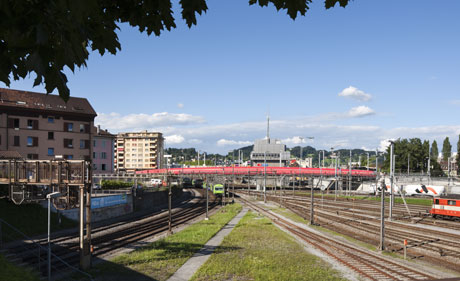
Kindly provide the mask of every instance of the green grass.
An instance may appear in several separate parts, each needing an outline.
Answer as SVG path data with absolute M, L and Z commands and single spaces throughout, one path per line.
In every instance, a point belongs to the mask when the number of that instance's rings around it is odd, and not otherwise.
M 100 280 L 166 280 L 196 252 L 225 225 L 243 208 L 238 204 L 232 204 L 225 207 L 220 210 L 207 221 L 204 220 L 192 225 L 181 231 L 165 238 L 152 243 L 147 246 L 134 251 L 130 253 L 121 255 L 108 262 L 102 264 L 91 270 L 90 274 Z
M 0 280 L 17 281 L 38 281 L 40 280 L 38 276 L 29 270 L 22 268 L 18 267 L 14 265 L 8 261 L 0 254 L 0 275 L 2 279 Z
M 216 251 L 191 279 L 196 281 L 211 280 L 331 280 L 343 280 L 338 273 L 323 263 L 321 259 L 306 252 L 302 246 L 293 238 L 273 225 L 270 220 L 264 217 L 259 217 L 255 212 L 249 212 L 246 215 L 226 238 Z
M 289 210 L 284 208 L 278 207 L 269 207 L 270 210 L 283 216 L 290 219 L 295 222 L 307 224 L 308 223 L 305 219 Z
M 4 220 L 18 229 L 29 236 L 47 233 L 47 209 L 37 204 L 27 204 L 17 205 L 4 199 L 0 199 L 0 218 Z M 59 226 L 57 214 L 51 212 L 51 228 L 52 232 L 72 227 L 78 226 L 78 222 L 68 219 L 61 215 L 61 223 Z M 4 241 L 9 241 L 24 238 L 18 234 L 9 227 L 3 224 L 2 228 Z
M 431 199 L 417 198 L 405 197 L 406 203 L 409 204 L 417 205 L 430 206 L 433 204 L 433 200 Z M 379 195 L 378 197 L 372 196 L 352 196 L 338 195 L 337 198 L 363 200 L 380 201 L 381 199 Z M 395 203 L 399 204 L 403 204 L 403 201 L 401 197 L 396 197 L 395 195 Z M 310 193 L 300 192 L 296 192 L 296 195 L 310 195 Z M 335 197 L 335 194 L 324 194 L 324 197 Z M 321 198 L 321 194 L 315 193 L 315 198 Z M 385 202 L 389 202 L 389 196 L 386 195 Z

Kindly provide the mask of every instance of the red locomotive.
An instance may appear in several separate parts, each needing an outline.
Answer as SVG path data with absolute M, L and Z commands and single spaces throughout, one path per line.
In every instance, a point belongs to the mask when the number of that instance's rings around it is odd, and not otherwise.
M 435 218 L 439 217 L 442 218 L 446 218 L 456 220 L 460 220 L 460 196 L 456 196 L 450 195 L 452 196 L 438 198 L 434 198 L 433 201 L 432 209 L 430 210 L 430 214 Z

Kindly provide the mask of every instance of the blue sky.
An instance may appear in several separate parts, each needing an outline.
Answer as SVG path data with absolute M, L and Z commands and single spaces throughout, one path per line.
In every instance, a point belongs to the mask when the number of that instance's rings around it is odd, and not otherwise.
M 445 136 L 449 136 L 455 150 L 460 128 L 458 113 L 460 109 L 460 16 L 460 1 L 453 0 L 437 1 L 406 0 L 380 1 L 354 0 L 345 9 L 338 7 L 325 11 L 322 1 L 315 0 L 306 16 L 291 20 L 283 11 L 277 12 L 273 6 L 262 8 L 250 5 L 245 0 L 208 1 L 208 13 L 198 17 L 198 25 L 188 29 L 180 18 L 175 2 L 177 28 L 158 37 L 142 34 L 127 25 L 122 25 L 119 33 L 122 49 L 116 56 L 92 53 L 87 67 L 68 74 L 71 96 L 87 97 L 98 113 L 96 123 L 114 132 L 148 129 L 163 132 L 167 138 L 167 147 L 195 147 L 208 152 L 224 152 L 245 145 L 265 136 L 267 112 L 272 117 L 271 136 L 283 140 L 290 146 L 298 145 L 300 136 L 314 136 L 315 140 L 303 142 L 318 148 L 374 148 L 383 146 L 386 139 L 416 137 L 432 140 L 436 139 L 440 145 Z M 32 88 L 33 78 L 12 83 L 11 88 L 44 92 L 44 86 Z M 347 95 L 339 95 L 344 89 Z

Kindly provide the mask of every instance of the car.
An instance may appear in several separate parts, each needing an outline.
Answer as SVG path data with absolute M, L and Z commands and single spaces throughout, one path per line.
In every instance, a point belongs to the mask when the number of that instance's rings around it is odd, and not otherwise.
M 158 186 L 162 184 L 162 180 L 160 179 L 156 179 L 154 178 L 150 180 L 150 184 L 152 184 L 154 186 Z

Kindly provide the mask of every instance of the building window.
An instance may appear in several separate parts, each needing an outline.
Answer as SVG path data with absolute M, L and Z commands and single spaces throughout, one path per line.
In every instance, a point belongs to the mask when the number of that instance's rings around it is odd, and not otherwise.
M 14 139 L 13 146 L 20 146 L 20 137 L 18 136 L 14 136 L 14 137 L 13 141 Z
M 73 139 L 64 139 L 64 147 L 67 148 L 73 148 Z
M 35 120 L 27 120 L 27 128 L 29 129 L 33 129 L 34 122 L 33 121 Z
M 31 136 L 27 137 L 27 146 L 31 147 L 34 146 L 38 146 L 38 137 L 29 137 Z
M 106 164 L 101 164 L 101 170 L 105 171 L 106 169 Z
M 80 149 L 88 149 L 89 147 L 89 140 L 80 140 Z
M 93 140 L 93 147 L 96 147 L 96 140 Z
M 93 170 L 97 170 L 97 165 L 95 164 L 93 164 Z
M 19 125 L 20 123 L 19 119 L 15 118 L 8 118 L 8 128 L 12 128 L 19 129 Z
M 67 132 L 72 132 L 73 130 L 73 123 L 70 123 L 64 122 L 64 131 Z
M 106 141 L 104 140 L 102 140 L 102 147 L 105 147 L 106 145 Z
M 73 159 L 73 155 L 64 155 L 64 158 L 68 160 L 72 160 Z
M 102 159 L 106 159 L 107 157 L 106 152 L 101 152 L 101 157 Z
M 85 130 L 85 125 L 84 124 L 80 124 L 79 126 L 80 132 L 84 132 Z
M 27 154 L 27 158 L 31 160 L 37 160 L 38 158 L 38 154 Z
M 93 152 L 93 159 L 96 159 L 96 152 Z
M 48 117 L 48 123 L 54 123 L 54 119 L 55 121 L 54 117 Z
M 54 132 L 48 132 L 48 140 L 54 140 Z
M 48 148 L 48 156 L 54 156 L 54 148 Z

